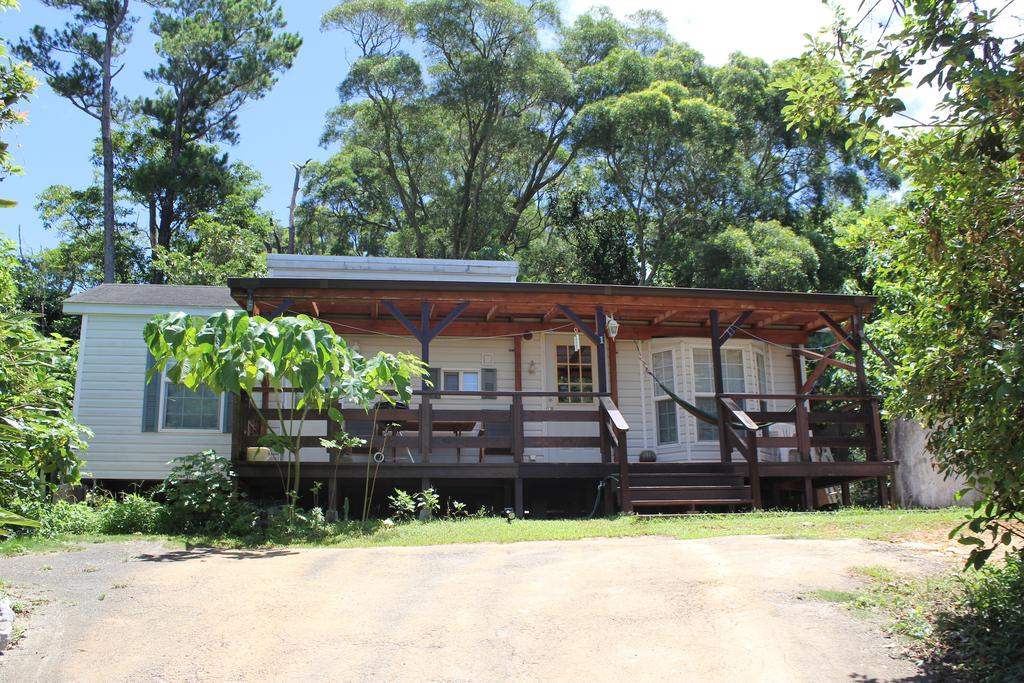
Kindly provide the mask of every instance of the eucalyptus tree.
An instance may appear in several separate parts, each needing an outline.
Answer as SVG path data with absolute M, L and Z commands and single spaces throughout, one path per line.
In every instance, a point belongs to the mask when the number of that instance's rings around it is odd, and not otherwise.
M 637 253 L 634 284 L 646 284 L 656 281 L 672 255 L 674 245 L 684 238 L 696 239 L 710 232 L 711 222 L 717 214 L 715 202 L 730 181 L 729 169 L 734 167 L 736 127 L 733 116 L 674 81 L 655 81 L 645 89 L 602 99 L 584 109 L 580 126 L 581 140 L 600 169 L 601 180 L 625 210 Z
M 104 245 L 103 252 L 104 282 L 113 282 L 115 278 L 115 223 L 113 123 L 117 95 L 113 88 L 113 80 L 124 67 L 118 62 L 131 40 L 134 19 L 129 15 L 129 0 L 41 0 L 49 7 L 72 10 L 75 17 L 61 29 L 50 31 L 39 25 L 32 27 L 29 39 L 20 41 L 15 51 L 46 75 L 46 82 L 54 91 L 100 123 L 102 144 Z M 65 56 L 71 57 L 70 62 L 65 61 Z
M 614 50 L 632 42 L 648 51 L 666 41 L 660 16 L 648 13 L 625 25 L 603 11 L 581 17 L 573 27 L 562 28 L 556 6 L 547 2 L 518 3 L 511 0 L 346 0 L 324 16 L 323 27 L 343 29 L 361 51 L 339 87 L 342 104 L 329 115 L 323 142 L 342 145 L 336 157 L 309 175 L 305 216 L 334 223 L 343 231 L 366 230 L 372 239 L 346 237 L 335 250 L 360 242 L 415 256 L 497 256 L 513 254 L 541 232 L 545 223 L 542 205 L 577 158 L 572 131 L 582 106 L 609 91 L 620 92 L 620 84 L 597 82 L 594 68 Z M 331 167 L 359 184 L 325 182 L 325 168 Z M 557 35 L 562 45 L 545 49 L 541 36 Z
M 189 194 L 217 188 L 230 175 L 226 158 L 214 145 L 239 141 L 237 114 L 244 105 L 267 94 L 281 73 L 290 68 L 302 42 L 297 34 L 282 31 L 286 25 L 283 12 L 276 0 L 166 0 L 154 13 L 151 28 L 157 39 L 155 49 L 162 62 L 145 74 L 157 87 L 155 94 L 137 103 L 137 113 L 143 118 L 140 134 L 149 143 L 126 180 L 143 199 L 149 210 L 151 232 L 156 248 L 173 249 L 176 234 L 187 226 Z M 165 279 L 157 263 L 152 275 L 154 283 Z

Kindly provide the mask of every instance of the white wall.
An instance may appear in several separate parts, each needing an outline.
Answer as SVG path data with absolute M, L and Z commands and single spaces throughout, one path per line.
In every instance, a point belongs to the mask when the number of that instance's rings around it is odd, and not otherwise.
M 77 419 L 95 433 L 89 440 L 89 448 L 82 455 L 86 461 L 85 472 L 96 478 L 125 479 L 162 479 L 169 471 L 168 462 L 174 458 L 211 448 L 227 458 L 230 447 L 230 434 L 205 432 L 142 432 L 143 392 L 147 353 L 141 332 L 150 315 L 88 313 L 83 315 L 83 331 L 79 351 L 79 369 L 76 385 L 75 407 Z

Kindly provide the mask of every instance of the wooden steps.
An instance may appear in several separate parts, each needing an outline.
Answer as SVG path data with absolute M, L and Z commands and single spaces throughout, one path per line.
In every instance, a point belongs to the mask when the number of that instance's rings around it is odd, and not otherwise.
M 753 505 L 753 498 L 747 481 L 745 464 L 731 463 L 636 463 L 630 465 L 629 493 L 633 507 L 646 509 L 657 508 L 665 509 L 684 508 L 691 511 L 703 508 L 747 508 Z

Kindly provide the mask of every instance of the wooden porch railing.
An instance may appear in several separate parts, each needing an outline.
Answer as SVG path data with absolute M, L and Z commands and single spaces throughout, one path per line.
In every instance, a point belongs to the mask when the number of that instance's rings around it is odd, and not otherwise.
M 723 430 L 726 436 L 726 442 L 730 449 L 735 448 L 744 457 L 748 464 L 748 477 L 753 508 L 758 509 L 762 507 L 758 451 L 758 426 L 748 414 L 731 397 L 723 396 L 719 400 L 722 409 L 719 413 L 727 419 Z M 742 426 L 743 436 L 734 428 L 732 424 L 738 424 Z
M 383 443 L 389 452 L 398 454 L 407 449 L 418 451 L 420 462 L 429 463 L 431 453 L 439 449 L 477 450 L 482 456 L 490 451 L 497 455 L 511 456 L 514 463 L 523 463 L 525 450 L 531 448 L 587 448 L 601 451 L 602 462 L 612 463 L 612 454 L 625 462 L 627 424 L 607 393 L 597 392 L 493 391 L 415 391 L 421 402 L 414 408 L 383 406 L 365 411 L 361 409 L 340 409 L 347 432 L 374 441 L 370 445 L 377 451 Z M 597 436 L 528 436 L 524 425 L 537 422 L 558 423 L 597 423 Z M 508 407 L 438 408 L 436 399 L 443 397 L 506 398 L 510 403 Z M 242 410 L 240 447 L 233 450 L 242 458 L 247 447 L 257 445 L 260 427 L 244 404 Z M 570 407 L 547 409 L 526 409 L 524 399 L 558 397 L 592 401 L 591 405 L 577 403 Z M 332 438 L 343 428 L 324 411 L 308 411 L 306 421 L 327 421 L 327 438 Z M 270 420 L 298 418 L 300 411 L 289 409 L 270 409 L 264 412 Z M 320 447 L 321 436 L 305 436 L 300 439 L 302 448 Z M 477 431 L 474 435 L 461 432 Z
M 864 448 L 869 460 L 882 461 L 884 453 L 880 430 L 879 409 L 879 396 L 800 394 L 722 393 L 722 399 L 729 399 L 735 403 L 750 400 L 766 401 L 771 400 L 794 402 L 794 409 L 790 411 L 776 411 L 748 410 L 743 412 L 754 422 L 790 423 L 795 425 L 795 436 L 756 436 L 759 447 L 768 448 L 796 448 L 802 462 L 809 462 L 811 448 L 818 447 L 841 448 Z M 812 425 L 833 425 L 861 425 L 863 436 L 823 435 L 812 435 Z M 813 409 L 811 404 L 824 402 L 847 404 L 839 408 L 831 410 Z
M 601 397 L 599 402 L 600 418 L 599 426 L 601 445 L 602 462 L 611 463 L 613 454 L 619 466 L 619 481 L 620 501 L 622 512 L 627 514 L 632 512 L 632 505 L 629 484 L 629 471 L 626 436 L 629 429 L 628 424 L 610 397 Z
M 883 459 L 884 452 L 880 434 L 879 407 L 878 396 L 732 393 L 719 395 L 720 406 L 727 422 L 723 430 L 728 448 L 737 450 L 748 462 L 751 493 L 755 508 L 760 507 L 761 501 L 758 448 L 797 448 L 801 462 L 810 462 L 810 450 L 815 447 L 848 448 L 863 447 L 869 460 L 879 461 Z M 820 424 L 861 425 L 865 436 L 812 435 L 811 427 Z M 743 410 L 738 402 L 746 400 L 764 401 L 769 400 L 794 401 L 794 409 L 790 411 Z M 761 435 L 758 422 L 793 423 L 796 435 L 784 437 Z M 840 410 L 812 410 L 809 406 L 817 401 L 845 404 Z

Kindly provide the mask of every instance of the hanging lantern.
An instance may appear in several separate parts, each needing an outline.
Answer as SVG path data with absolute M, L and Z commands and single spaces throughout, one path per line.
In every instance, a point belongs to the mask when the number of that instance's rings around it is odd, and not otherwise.
M 578 353 L 580 351 L 581 347 L 579 330 L 575 328 L 573 340 L 574 344 L 574 351 Z
M 608 336 L 613 340 L 616 339 L 620 326 L 619 322 L 614 319 L 613 315 L 609 314 L 606 326 Z

